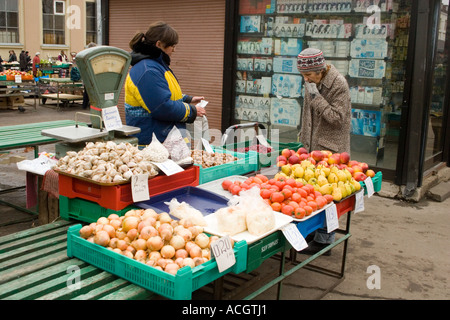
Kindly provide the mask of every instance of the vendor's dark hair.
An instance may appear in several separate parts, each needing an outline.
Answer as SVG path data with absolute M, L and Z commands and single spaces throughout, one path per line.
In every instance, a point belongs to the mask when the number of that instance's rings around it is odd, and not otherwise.
M 141 32 L 137 33 L 132 39 L 129 44 L 130 48 L 135 52 L 139 52 L 142 53 L 146 51 L 147 47 L 155 45 L 159 39 L 166 47 L 176 45 L 178 42 L 178 34 L 176 30 L 166 23 L 161 21 L 151 24 L 145 34 Z

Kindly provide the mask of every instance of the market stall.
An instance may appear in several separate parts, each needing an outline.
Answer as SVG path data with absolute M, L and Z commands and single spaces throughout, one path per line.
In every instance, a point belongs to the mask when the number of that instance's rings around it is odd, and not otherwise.
M 342 264 L 336 276 L 340 280 L 344 277 L 346 252 L 350 231 L 351 213 L 363 210 L 364 194 L 370 196 L 381 188 L 381 172 L 375 173 L 366 164 L 350 158 L 346 153 L 336 154 L 326 151 L 285 148 L 280 149 L 279 144 L 258 135 L 255 140 L 241 148 L 228 150 L 226 138 L 222 146 L 211 146 L 204 140 L 201 149 L 191 149 L 175 126 L 164 142 L 154 137 L 149 145 L 139 148 L 136 142 L 123 141 L 115 136 L 115 131 L 133 132 L 114 122 L 114 110 L 129 62 L 129 54 L 117 48 L 97 47 L 78 53 L 77 60 L 83 80 L 91 84 L 87 88 L 92 101 L 91 112 L 92 127 L 72 126 L 42 130 L 43 135 L 66 140 L 57 150 L 58 161 L 52 170 L 57 176 L 60 216 L 69 223 L 49 224 L 48 230 L 56 228 L 55 234 L 38 231 L 34 238 L 45 241 L 38 243 L 56 258 L 82 265 L 93 283 L 96 273 L 132 288 L 131 298 L 154 297 L 181 300 L 192 299 L 195 292 L 207 286 L 214 286 L 213 298 L 224 298 L 224 278 L 251 274 L 272 258 L 279 262 L 278 272 L 251 289 L 243 299 L 251 299 L 273 286 L 278 284 L 280 299 L 283 280 L 340 243 L 344 245 Z M 33 261 L 33 254 L 23 261 L 27 246 L 17 253 L 10 237 L 0 239 L 0 290 L 5 288 L 5 297 L 14 297 L 36 286 L 25 284 L 35 271 L 40 279 L 36 295 L 23 295 L 24 298 L 53 298 L 87 297 L 79 294 L 98 292 L 97 288 L 61 288 L 61 280 L 68 276 L 42 278 L 44 274 L 61 272 L 60 260 L 44 265 Z M 336 241 L 304 261 L 298 261 L 296 255 L 308 246 L 305 238 L 314 231 L 323 227 L 342 235 Z M 269 164 L 260 161 L 268 150 L 276 160 Z M 340 231 L 339 218 L 347 215 L 346 228 Z M 7 282 L 14 278 L 19 286 L 12 288 Z M 264 174 L 266 166 L 275 174 Z M 244 282 L 240 287 L 250 289 L 250 285 Z M 253 148 L 262 142 L 266 148 Z M 19 271 L 17 265 L 28 266 Z
M 39 78 L 38 87 L 39 97 L 44 105 L 47 100 L 56 100 L 57 106 L 57 110 L 61 109 L 60 108 L 60 103 L 62 103 L 63 107 L 67 107 L 70 103 L 79 102 L 83 100 L 83 95 L 84 89 L 82 81 L 74 81 L 69 78 L 46 78 L 42 77 Z M 54 87 L 53 90 L 49 87 Z
M 36 101 L 36 85 L 34 79 L 32 75 L 26 72 L 15 70 L 10 69 L 0 72 L 0 109 L 16 109 L 20 106 L 24 107 L 25 103 L 24 97 L 34 97 L 34 108 L 36 109 L 37 106 Z

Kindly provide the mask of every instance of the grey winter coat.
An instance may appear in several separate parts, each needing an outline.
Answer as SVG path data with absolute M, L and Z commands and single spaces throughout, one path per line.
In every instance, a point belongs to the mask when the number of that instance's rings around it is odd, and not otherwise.
M 302 124 L 300 134 L 300 140 L 308 151 L 319 150 L 328 150 L 334 153 L 350 152 L 351 107 L 350 94 L 348 84 L 344 76 L 342 76 L 332 64 L 328 71 L 317 87 L 320 93 L 313 98 L 306 89 L 302 114 Z

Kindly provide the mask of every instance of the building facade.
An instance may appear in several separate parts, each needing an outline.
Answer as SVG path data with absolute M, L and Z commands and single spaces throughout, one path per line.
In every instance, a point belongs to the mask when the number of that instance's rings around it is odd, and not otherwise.
M 87 44 L 91 42 L 101 43 L 101 32 L 97 22 L 102 20 L 98 18 L 100 3 L 95 0 L 0 0 L 0 54 L 3 60 L 8 60 L 10 50 L 14 50 L 18 58 L 22 50 L 28 51 L 32 58 L 37 51 L 41 53 L 40 58 L 48 60 L 56 58 L 62 49 L 67 54 L 68 60 L 72 61 L 70 53 L 76 53 L 86 48 Z

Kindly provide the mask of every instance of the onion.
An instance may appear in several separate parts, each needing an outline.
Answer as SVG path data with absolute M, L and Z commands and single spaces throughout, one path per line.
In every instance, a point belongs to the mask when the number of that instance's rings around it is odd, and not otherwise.
M 131 241 L 132 241 L 137 237 L 138 233 L 137 229 L 131 229 L 127 232 L 127 236 L 130 240 Z
M 93 228 L 92 230 L 91 226 L 87 225 L 82 227 L 79 232 L 81 237 L 84 239 L 85 239 L 89 238 L 92 234 L 93 232 Z
M 200 233 L 195 239 L 195 243 L 201 248 L 203 249 L 208 247 L 210 241 L 208 236 L 204 233 Z
M 129 216 L 125 218 L 122 223 L 122 228 L 124 232 L 127 232 L 132 229 L 136 229 L 137 228 L 140 221 L 141 220 L 137 217 L 133 216 Z
M 192 247 L 196 245 L 193 241 L 188 241 L 187 243 L 186 241 L 185 248 L 188 253 L 189 253 Z
M 168 213 L 167 212 L 163 212 L 158 215 L 157 220 L 158 220 L 162 223 L 170 223 L 172 219 Z
M 194 224 L 190 221 L 192 220 L 186 219 L 182 218 L 184 219 L 180 219 L 179 224 L 183 225 L 186 228 L 192 227 L 193 225 Z
M 148 265 L 151 266 L 155 266 L 155 260 L 152 260 L 150 259 L 145 262 L 147 266 Z
M 189 241 L 193 239 L 194 238 L 192 232 L 189 230 L 183 227 L 183 229 L 181 229 L 178 231 L 178 235 L 181 235 L 179 236 L 183 237 L 184 241 Z
M 109 243 L 109 247 L 111 247 L 113 249 L 117 248 L 117 244 L 119 240 L 120 239 L 113 237 L 115 238 L 111 238 Z
M 139 261 L 144 261 L 147 256 L 147 255 L 146 251 L 142 250 L 138 250 L 134 256 L 134 260 L 135 259 Z
M 104 225 L 109 224 L 109 222 L 108 218 L 104 217 L 100 217 L 97 221 L 97 224 L 101 224 Z
M 212 243 L 220 238 L 218 236 L 214 236 L 214 235 L 210 237 L 208 248 L 210 248 L 211 244 Z
M 164 269 L 164 271 L 165 271 L 171 274 L 175 275 L 179 269 L 180 268 L 178 264 L 174 263 L 170 263 L 169 265 L 168 263 Z
M 170 240 L 170 245 L 176 250 L 181 249 L 185 247 L 185 242 L 184 238 L 179 235 L 174 235 Z
M 102 230 L 104 225 L 102 224 L 96 224 L 94 231 L 94 235 L 95 234 Z
M 109 225 L 110 225 L 116 230 L 120 228 L 122 223 L 121 222 L 119 219 L 112 219 L 114 220 L 110 220 Z
M 170 241 L 170 239 L 171 239 L 173 235 L 172 231 L 168 228 L 164 228 L 160 233 L 161 238 L 164 240 Z
M 126 212 L 124 216 L 126 217 L 130 217 L 132 216 L 137 217 L 139 214 L 140 210 L 136 210 L 135 209 L 131 210 L 128 210 L 130 211 Z
M 150 217 L 155 219 L 155 221 L 158 215 L 153 209 L 145 209 L 141 217 L 143 221 L 144 220 L 145 220 Z
M 147 248 L 152 251 L 157 251 L 161 249 L 164 245 L 164 243 L 161 237 L 159 236 L 154 236 L 150 238 L 149 238 L 146 243 L 147 244 Z
M 125 239 L 126 235 L 127 237 L 126 233 L 121 230 L 117 230 L 116 232 L 116 236 L 117 238 L 122 240 Z
M 160 233 L 164 230 L 169 230 L 173 233 L 174 232 L 174 228 L 168 223 L 161 223 L 157 230 L 158 230 L 159 234 Z
M 211 256 L 210 249 L 206 248 L 204 249 L 202 249 L 202 257 L 207 259 L 210 260 L 211 258 Z
M 179 249 L 177 250 L 176 250 L 175 254 L 175 258 L 183 258 L 183 259 L 188 257 L 188 252 L 184 249 Z
M 134 241 L 133 241 L 132 245 L 137 251 L 141 250 L 145 250 L 147 249 L 146 240 L 142 239 L 138 239 Z
M 94 236 L 90 236 L 90 237 L 86 239 L 88 241 L 94 243 Z
M 194 238 L 199 234 L 203 232 L 203 228 L 198 226 L 191 226 L 193 227 L 189 227 L 188 229 L 191 233 L 192 234 L 192 238 Z
M 136 250 L 133 246 L 129 245 L 128 245 L 125 251 L 129 251 L 134 255 L 136 252 Z
M 183 268 L 184 266 L 188 266 L 192 268 L 196 267 L 195 266 L 195 264 L 193 260 L 193 259 L 188 257 L 188 258 L 183 259 Z
M 114 214 L 110 214 L 108 217 L 108 218 L 110 221 L 113 220 L 117 220 L 119 219 L 119 215 L 112 213 Z
M 133 259 L 133 253 L 129 252 L 131 251 L 126 250 L 124 251 L 122 251 L 122 253 L 123 255 L 128 257 L 132 259 Z
M 93 222 L 94 223 L 90 223 L 89 225 L 92 229 L 93 230 L 97 229 L 96 228 L 97 223 Z
M 165 268 L 165 265 L 166 267 L 168 261 L 166 260 L 168 259 L 162 258 L 161 258 L 156 261 L 156 265 L 162 267 L 160 268 Z
M 159 266 L 154 266 L 154 268 L 162 271 L 164 270 Z
M 114 248 L 113 251 L 117 253 L 122 254 L 122 250 L 118 249 L 119 248 Z
M 127 249 L 128 246 L 125 240 L 119 239 L 117 242 L 116 247 L 121 250 L 123 251 Z
M 138 233 L 141 233 L 141 230 L 146 226 L 150 226 L 151 224 L 151 222 L 146 220 L 142 220 L 144 221 L 139 222 L 138 227 L 137 226 Z
M 97 233 L 96 234 L 94 237 L 94 243 L 95 243 L 104 247 L 105 247 L 109 244 L 110 240 L 109 234 L 105 231 L 102 230 Z
M 190 249 L 189 254 L 191 258 L 200 257 L 202 256 L 202 249 L 197 245 L 195 245 Z
M 204 262 L 203 257 L 195 257 L 194 259 L 193 257 L 193 261 L 195 265 L 196 266 L 197 266 L 203 263 Z
M 151 225 L 143 227 L 140 233 L 139 237 L 145 240 L 148 240 L 150 237 L 158 235 L 158 233 L 156 229 L 152 226 Z
M 181 225 L 174 226 L 172 225 L 174 229 L 173 228 L 173 233 L 176 234 L 177 234 L 181 231 L 180 230 L 186 229 Z
M 108 224 L 106 225 L 104 225 L 102 230 L 107 232 L 110 238 L 112 238 L 116 236 L 116 231 L 114 227 Z
M 149 259 L 157 261 L 158 259 L 162 258 L 160 252 L 158 251 L 151 251 L 149 255 Z
M 181 268 L 183 267 L 183 260 L 185 259 L 180 257 L 175 259 L 175 263 Z
M 166 245 L 161 248 L 161 256 L 164 258 L 172 258 L 175 254 L 175 250 L 173 246 L 170 245 Z

